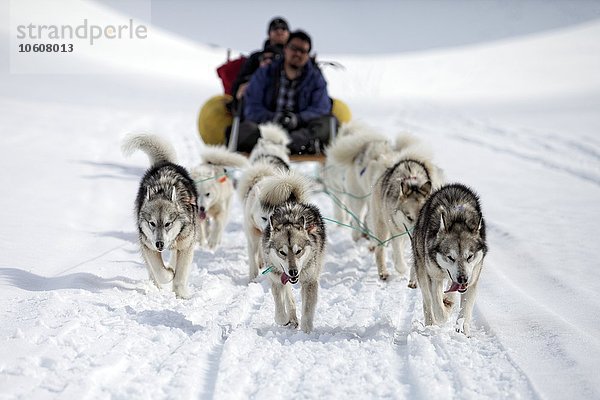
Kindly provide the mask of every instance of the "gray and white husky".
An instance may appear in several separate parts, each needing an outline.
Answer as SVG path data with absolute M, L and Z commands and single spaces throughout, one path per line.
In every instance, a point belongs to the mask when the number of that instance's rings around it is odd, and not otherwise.
M 272 283 L 272 293 L 275 305 L 275 323 L 290 326 L 294 329 L 298 327 L 298 321 L 295 302 L 290 284 L 301 283 L 302 313 L 300 327 L 306 334 L 312 331 L 318 296 L 318 282 L 323 266 L 323 262 L 326 240 L 326 233 L 324 223 L 318 208 L 313 205 L 291 201 L 275 208 L 264 231 L 262 241 L 266 264 L 271 270 L 269 277 Z
M 209 146 L 201 155 L 203 162 L 191 169 L 190 174 L 195 183 L 198 194 L 197 203 L 198 207 L 199 227 L 198 242 L 201 246 L 207 244 L 210 249 L 214 249 L 220 244 L 222 236 L 229 214 L 234 188 L 233 181 L 228 172 L 232 168 L 245 168 L 248 164 L 247 158 L 242 155 L 228 151 L 224 146 Z
M 194 183 L 186 169 L 175 163 L 175 151 L 171 145 L 158 136 L 147 134 L 133 134 L 126 137 L 122 144 L 122 150 L 125 155 L 130 155 L 136 150 L 141 150 L 148 155 L 151 165 L 141 180 L 135 204 L 136 218 L 140 248 L 151 280 L 157 285 L 173 282 L 173 290 L 179 298 L 189 298 L 188 277 L 193 256 L 197 230 L 197 193 Z M 165 250 L 171 250 L 171 257 L 169 264 L 165 264 L 161 253 Z
M 397 138 L 395 148 L 399 155 L 399 160 L 392 166 L 386 169 L 380 177 L 376 180 L 370 200 L 370 209 L 371 225 L 374 235 L 382 241 L 391 239 L 393 264 L 400 276 L 404 276 L 408 270 L 404 255 L 404 248 L 406 241 L 417 220 L 418 215 L 426 200 L 434 189 L 439 188 L 443 182 L 438 168 L 430 162 L 431 157 L 428 150 L 414 136 L 403 134 Z M 385 248 L 380 244 L 374 245 L 376 262 L 380 279 L 386 280 L 389 275 L 386 265 Z M 416 288 L 417 283 L 413 268 L 411 268 L 409 283 L 409 287 Z
M 291 140 L 288 134 L 281 126 L 273 123 L 265 123 L 258 126 L 261 136 L 249 156 L 249 160 L 250 164 L 265 163 L 286 171 L 290 170 L 289 150 L 287 146 Z
M 249 268 L 249 278 L 252 282 L 258 275 L 259 269 L 263 266 L 264 262 L 261 245 L 261 238 L 269 217 L 274 208 L 290 200 L 305 201 L 308 195 L 308 181 L 302 176 L 294 172 L 285 173 L 271 164 L 258 163 L 247 169 L 242 176 L 238 190 L 244 206 L 244 215 L 243 224 L 248 246 Z
M 454 303 L 454 292 L 460 292 L 460 310 L 457 322 L 457 330 L 469 336 L 473 308 L 477 291 L 477 285 L 487 250 L 485 225 L 478 197 L 472 190 L 461 184 L 452 184 L 444 186 L 432 194 L 423 207 L 417 221 L 412 242 L 416 274 L 422 292 L 424 316 L 426 325 L 446 323 Z M 444 291 L 446 283 L 449 287 Z
M 369 221 L 368 212 L 369 203 L 368 199 L 371 194 L 372 188 L 376 180 L 390 164 L 394 156 L 394 151 L 392 146 L 385 136 L 361 124 L 352 124 L 351 128 L 355 132 L 336 139 L 328 151 L 328 160 L 331 156 L 332 165 L 340 167 L 344 169 L 343 186 L 346 194 L 345 201 L 345 206 L 351 214 L 352 220 L 351 224 L 354 229 L 352 233 L 353 240 L 358 241 L 362 235 L 361 231 L 365 228 L 364 221 Z

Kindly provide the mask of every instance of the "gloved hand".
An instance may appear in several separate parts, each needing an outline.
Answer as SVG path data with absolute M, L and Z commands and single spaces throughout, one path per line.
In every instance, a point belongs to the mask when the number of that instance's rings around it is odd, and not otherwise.
M 288 131 L 294 130 L 298 125 L 298 119 L 297 115 L 292 112 L 288 111 L 283 111 L 285 112 L 281 113 L 279 117 L 277 122 L 285 129 Z

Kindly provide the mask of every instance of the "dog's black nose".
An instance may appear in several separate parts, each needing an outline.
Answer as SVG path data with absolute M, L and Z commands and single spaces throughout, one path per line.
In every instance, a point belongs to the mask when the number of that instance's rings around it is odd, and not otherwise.
M 204 206 L 201 206 L 199 209 L 200 212 L 205 212 L 206 210 Z
M 291 277 L 297 277 L 298 275 L 298 270 L 296 269 L 291 269 L 289 270 L 290 276 Z
M 457 283 L 464 285 L 468 282 L 468 278 L 464 275 L 459 275 L 457 278 Z
M 162 241 L 157 241 L 155 244 L 158 251 L 162 251 L 164 247 L 164 242 Z

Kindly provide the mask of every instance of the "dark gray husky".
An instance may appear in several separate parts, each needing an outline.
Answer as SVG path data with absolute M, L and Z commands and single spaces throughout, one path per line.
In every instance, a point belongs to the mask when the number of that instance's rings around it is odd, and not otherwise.
M 271 268 L 270 278 L 272 282 L 272 292 L 275 304 L 275 322 L 282 325 L 289 325 L 296 329 L 298 325 L 295 302 L 290 284 L 301 283 L 302 309 L 301 329 L 308 334 L 313 328 L 313 322 L 318 295 L 318 280 L 322 270 L 326 239 L 325 227 L 319 210 L 313 205 L 294 202 L 289 202 L 274 209 L 262 237 L 263 252 L 267 266 Z
M 478 282 L 487 250 L 485 225 L 478 197 L 472 190 L 461 184 L 450 184 L 442 187 L 431 195 L 421 210 L 414 230 L 412 243 L 417 280 L 422 293 L 425 325 L 442 324 L 447 321 L 454 303 L 454 292 L 460 292 L 460 310 L 457 322 L 457 330 L 470 336 L 470 326 Z M 445 291 L 443 285 L 448 285 Z

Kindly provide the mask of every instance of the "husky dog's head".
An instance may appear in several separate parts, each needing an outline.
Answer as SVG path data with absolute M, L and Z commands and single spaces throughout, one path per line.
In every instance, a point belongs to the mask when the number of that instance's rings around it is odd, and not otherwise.
M 310 223 L 307 218 L 299 213 L 291 206 L 286 206 L 282 207 L 278 207 L 269 218 L 269 232 L 270 236 L 268 254 L 271 261 L 283 270 L 282 279 L 282 284 L 289 280 L 292 284 L 297 283 L 300 275 L 307 262 L 310 258 L 313 250 L 312 245 L 311 234 L 318 228 L 316 224 Z
M 142 239 L 149 248 L 159 252 L 171 248 L 182 228 L 184 221 L 182 217 L 186 212 L 178 206 L 176 189 L 173 187 L 170 199 L 163 196 L 154 196 L 148 188 L 146 199 L 140 209 L 138 223 Z
M 427 198 L 431 194 L 432 185 L 430 181 L 423 182 L 401 182 L 401 194 L 398 198 L 397 205 L 397 210 L 401 212 L 403 216 L 409 224 L 411 229 L 413 227 L 417 220 L 419 212 L 423 206 Z M 396 216 L 396 212 L 393 217 L 394 219 Z
M 468 289 L 468 285 L 474 280 L 479 272 L 476 268 L 480 266 L 487 250 L 485 242 L 485 233 L 484 221 L 480 214 L 472 210 L 460 210 L 456 212 L 442 209 L 440 215 L 440 225 L 436 237 L 436 244 L 434 248 L 434 257 L 439 266 L 446 271 L 451 281 L 451 286 L 446 292 L 456 291 L 463 293 Z
M 400 219 L 404 219 L 412 228 L 416 222 L 420 211 L 432 191 L 432 184 L 429 175 L 425 166 L 419 162 L 412 160 L 401 160 L 389 171 L 394 171 L 383 177 L 387 196 L 392 196 L 397 199 L 396 210 L 400 212 Z M 398 219 L 398 212 L 393 214 L 392 218 Z M 395 180 L 396 184 L 391 184 L 388 180 Z M 400 221 L 394 221 L 397 225 L 401 227 Z M 394 192 L 399 189 L 399 193 Z
M 208 165 L 201 165 L 191 170 L 191 176 L 194 181 L 198 193 L 197 202 L 199 219 L 203 220 L 207 218 L 207 213 L 210 208 L 220 200 L 224 184 L 231 184 L 228 181 L 227 171 L 225 168 Z

